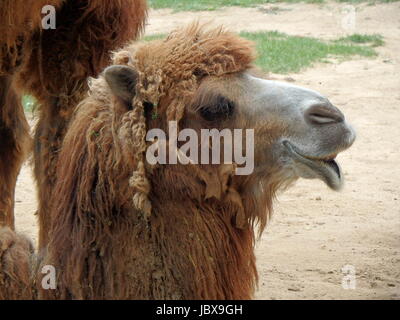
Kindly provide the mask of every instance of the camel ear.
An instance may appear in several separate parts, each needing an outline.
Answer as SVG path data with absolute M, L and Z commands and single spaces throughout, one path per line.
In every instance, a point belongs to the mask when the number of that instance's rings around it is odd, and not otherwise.
M 115 96 L 120 97 L 125 103 L 131 104 L 134 97 L 136 93 L 136 89 L 135 89 L 139 76 L 138 72 L 132 68 L 127 66 L 119 65 L 112 65 L 114 66 L 107 67 L 104 72 L 104 76 L 107 83 L 111 89 Z

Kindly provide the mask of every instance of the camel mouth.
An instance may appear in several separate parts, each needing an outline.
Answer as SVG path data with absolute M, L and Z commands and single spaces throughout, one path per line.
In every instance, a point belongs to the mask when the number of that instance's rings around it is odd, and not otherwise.
M 308 168 L 311 169 L 314 174 L 318 178 L 324 181 L 331 189 L 336 190 L 340 190 L 343 184 L 343 177 L 340 166 L 335 159 L 337 155 L 337 153 L 330 154 L 323 157 L 319 157 L 310 155 L 306 155 L 303 153 L 295 146 L 288 141 L 284 141 L 283 144 L 289 152 L 292 157 L 297 161 L 304 165 Z M 310 179 L 310 174 L 306 176 Z

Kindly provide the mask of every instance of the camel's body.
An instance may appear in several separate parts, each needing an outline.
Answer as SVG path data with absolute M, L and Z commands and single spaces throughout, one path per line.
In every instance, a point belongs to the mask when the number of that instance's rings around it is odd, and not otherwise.
M 38 187 L 39 203 L 38 215 L 40 228 L 39 246 L 43 247 L 47 244 L 51 218 L 48 203 L 54 184 L 57 156 L 67 125 L 78 102 L 82 100 L 87 91 L 87 78 L 98 74 L 109 62 L 110 51 L 119 48 L 129 39 L 135 38 L 142 30 L 146 16 L 146 0 L 85 0 L 81 1 L 63 0 L 2 0 L 0 6 L 0 182 L 0 226 L 8 226 L 14 229 L 14 217 L 13 212 L 15 183 L 21 166 L 31 148 L 29 129 L 20 100 L 21 93 L 31 94 L 37 99 L 39 119 L 34 136 L 34 170 Z M 46 5 L 52 5 L 57 9 L 56 30 L 42 30 L 42 7 Z

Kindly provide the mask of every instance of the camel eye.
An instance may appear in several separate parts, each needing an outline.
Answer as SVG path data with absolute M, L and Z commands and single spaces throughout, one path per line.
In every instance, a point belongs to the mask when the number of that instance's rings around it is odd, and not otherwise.
M 205 120 L 210 121 L 221 121 L 229 119 L 233 115 L 235 106 L 232 101 L 222 96 L 218 96 L 215 100 L 200 108 L 199 111 L 201 115 Z

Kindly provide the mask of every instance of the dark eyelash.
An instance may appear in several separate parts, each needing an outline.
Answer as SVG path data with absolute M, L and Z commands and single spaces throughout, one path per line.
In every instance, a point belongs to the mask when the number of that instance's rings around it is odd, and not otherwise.
M 203 118 L 208 121 L 221 121 L 229 119 L 233 114 L 235 106 L 233 102 L 226 98 L 219 95 L 215 101 L 215 102 L 208 105 L 203 106 L 198 110 Z

